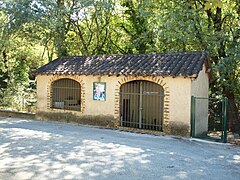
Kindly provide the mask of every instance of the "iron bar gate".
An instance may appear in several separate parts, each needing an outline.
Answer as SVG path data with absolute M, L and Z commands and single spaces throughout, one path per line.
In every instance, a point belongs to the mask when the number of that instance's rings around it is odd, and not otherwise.
M 227 98 L 218 99 L 214 98 L 208 98 L 196 97 L 192 96 L 191 101 L 191 135 L 192 137 L 205 139 L 223 142 L 226 143 L 227 141 L 227 106 L 228 102 Z
M 144 129 L 155 130 L 162 131 L 163 127 L 163 106 L 164 92 L 163 87 L 155 83 L 147 81 L 132 81 L 122 85 L 120 91 L 120 125 L 126 127 L 130 127 Z
M 52 108 L 69 110 L 73 110 L 80 111 L 81 99 L 81 88 L 80 83 L 74 80 L 66 78 L 62 78 L 64 79 L 59 79 L 53 82 L 51 89 L 52 89 L 51 96 L 51 106 Z

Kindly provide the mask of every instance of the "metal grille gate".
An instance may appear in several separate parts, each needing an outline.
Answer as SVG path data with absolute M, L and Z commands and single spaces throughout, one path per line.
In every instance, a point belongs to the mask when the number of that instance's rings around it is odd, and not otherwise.
M 163 106 L 164 92 L 163 87 L 155 83 L 147 81 L 132 81 L 122 85 L 120 91 L 120 125 L 126 127 L 130 127 L 144 129 L 155 130 L 162 131 L 163 127 Z
M 223 142 L 227 142 L 227 106 L 228 102 L 227 98 L 218 99 L 216 98 L 208 98 L 196 97 L 192 96 L 191 103 L 191 136 L 197 138 Z M 205 124 L 206 128 L 202 128 L 204 123 Z M 204 117 L 204 114 L 208 115 L 206 116 L 208 117 Z
M 50 107 L 60 109 L 73 110 L 80 111 L 81 97 L 81 89 L 80 84 L 76 81 L 71 79 L 63 78 L 65 79 L 60 79 L 53 82 L 52 87 L 52 95 L 51 93 L 52 101 L 52 106 Z

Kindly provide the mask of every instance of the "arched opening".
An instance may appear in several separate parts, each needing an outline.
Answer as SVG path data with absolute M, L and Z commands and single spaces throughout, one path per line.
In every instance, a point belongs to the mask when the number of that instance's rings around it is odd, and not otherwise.
M 162 131 L 163 127 L 163 120 L 164 98 L 164 91 L 163 87 L 155 83 L 148 81 L 136 80 L 123 84 L 120 89 L 120 125 L 126 127 L 130 127 L 144 129 L 155 130 Z
M 66 78 L 62 79 L 60 79 L 53 82 L 51 88 L 52 92 L 51 97 L 51 107 L 53 108 L 60 109 L 71 110 L 80 111 L 81 109 L 81 88 L 80 83 L 74 80 Z

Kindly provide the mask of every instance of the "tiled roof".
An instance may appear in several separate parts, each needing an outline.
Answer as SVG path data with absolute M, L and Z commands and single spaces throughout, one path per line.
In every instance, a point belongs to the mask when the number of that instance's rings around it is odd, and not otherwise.
M 202 70 L 203 65 L 206 61 L 208 57 L 208 52 L 203 52 L 198 51 L 194 52 L 173 53 L 163 54 L 134 54 L 112 55 L 81 56 L 64 57 L 60 57 L 41 67 L 34 72 L 35 75 L 42 74 L 40 75 L 57 74 L 66 74 L 89 75 L 141 75 L 145 76 L 149 75 L 154 76 L 170 76 L 197 77 L 198 73 Z

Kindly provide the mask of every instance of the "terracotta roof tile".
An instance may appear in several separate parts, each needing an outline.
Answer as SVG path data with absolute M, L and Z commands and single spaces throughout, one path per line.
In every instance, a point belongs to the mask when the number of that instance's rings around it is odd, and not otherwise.
M 41 67 L 34 72 L 35 75 L 42 74 L 67 74 L 90 75 L 142 75 L 165 76 L 176 76 L 193 77 L 197 76 L 202 69 L 203 64 L 208 58 L 208 52 L 203 52 L 198 51 L 194 52 L 173 53 L 165 54 L 138 54 L 110 55 L 85 56 L 67 57 L 60 57 Z

